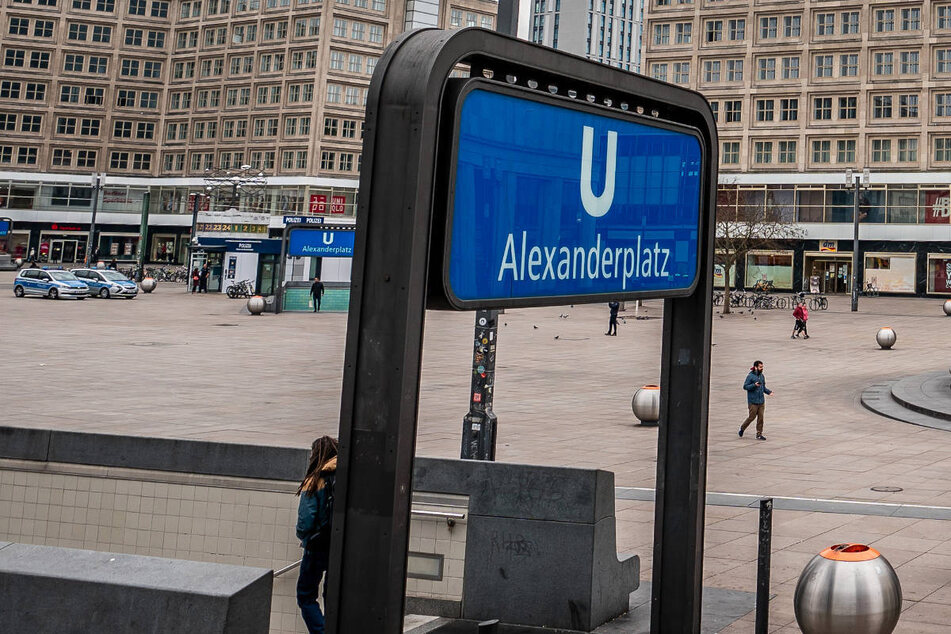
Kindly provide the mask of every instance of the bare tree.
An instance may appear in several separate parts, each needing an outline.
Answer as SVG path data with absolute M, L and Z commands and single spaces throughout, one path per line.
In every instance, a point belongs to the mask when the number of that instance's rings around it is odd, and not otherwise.
M 716 214 L 716 236 L 715 243 L 717 260 L 724 266 L 724 297 L 722 313 L 727 314 L 731 313 L 730 298 L 730 273 L 751 249 L 768 249 L 780 247 L 782 241 L 802 237 L 802 230 L 795 224 L 791 209 L 774 203 L 763 190 L 745 191 L 731 185 L 718 190 Z

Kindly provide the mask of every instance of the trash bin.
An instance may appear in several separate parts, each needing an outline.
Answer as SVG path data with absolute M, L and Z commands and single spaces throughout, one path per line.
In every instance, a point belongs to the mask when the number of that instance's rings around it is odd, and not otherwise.
M 794 597 L 795 616 L 803 634 L 890 634 L 895 628 L 900 616 L 902 597 L 899 579 L 889 562 L 875 549 L 863 544 L 843 543 L 825 549 L 808 563 L 799 577 Z

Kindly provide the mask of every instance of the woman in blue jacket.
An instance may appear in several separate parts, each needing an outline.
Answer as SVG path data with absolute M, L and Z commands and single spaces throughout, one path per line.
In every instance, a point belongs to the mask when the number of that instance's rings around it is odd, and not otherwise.
M 310 634 L 324 634 L 324 617 L 318 601 L 320 583 L 328 567 L 333 508 L 333 496 L 337 456 L 337 440 L 325 435 L 313 442 L 307 473 L 297 492 L 300 497 L 296 534 L 304 550 L 297 587 L 297 600 L 305 623 Z

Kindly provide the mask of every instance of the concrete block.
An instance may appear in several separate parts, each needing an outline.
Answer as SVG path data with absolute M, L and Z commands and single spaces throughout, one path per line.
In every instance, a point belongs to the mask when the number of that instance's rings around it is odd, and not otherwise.
M 0 426 L 0 458 L 46 461 L 51 434 L 50 430 Z
M 267 634 L 269 626 L 273 572 L 266 569 L 20 544 L 10 544 L 0 549 L 0 631 L 15 633 L 109 632 L 113 634 L 188 632 L 192 634 Z

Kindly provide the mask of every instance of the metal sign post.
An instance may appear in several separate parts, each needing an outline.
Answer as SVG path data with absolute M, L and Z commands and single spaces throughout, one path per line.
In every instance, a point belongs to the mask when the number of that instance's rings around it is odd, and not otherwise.
M 374 74 L 368 99 L 342 396 L 339 453 L 327 598 L 327 625 L 329 634 L 395 633 L 402 631 L 412 481 L 424 323 L 426 308 L 479 309 L 665 298 L 652 607 L 652 632 L 699 632 L 702 559 L 717 137 L 710 106 L 700 94 L 477 28 L 456 31 L 419 30 L 403 35 L 386 50 Z M 460 63 L 470 66 L 471 78 L 450 78 Z
M 493 410 L 498 320 L 498 310 L 478 310 L 476 314 L 469 411 L 463 420 L 463 428 L 461 458 L 495 461 L 497 418 Z

